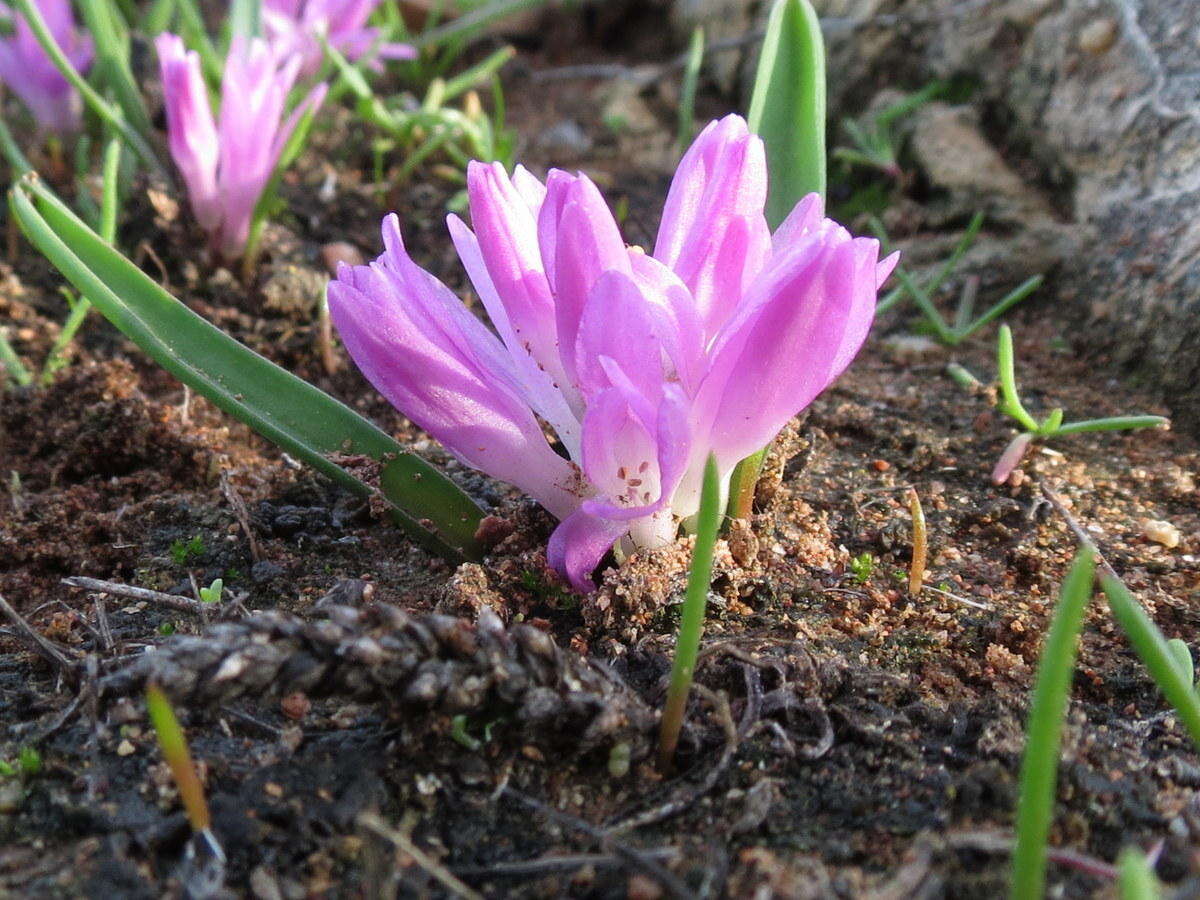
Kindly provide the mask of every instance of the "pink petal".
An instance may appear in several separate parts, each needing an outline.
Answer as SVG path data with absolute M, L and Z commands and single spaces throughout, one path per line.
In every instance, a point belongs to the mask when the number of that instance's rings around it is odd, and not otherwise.
M 551 536 L 547 548 L 547 558 L 550 565 L 567 579 L 573 588 L 582 593 L 591 593 L 596 587 L 590 577 L 596 567 L 615 542 L 628 530 L 628 523 L 601 518 L 580 510 L 571 514 L 560 523 Z

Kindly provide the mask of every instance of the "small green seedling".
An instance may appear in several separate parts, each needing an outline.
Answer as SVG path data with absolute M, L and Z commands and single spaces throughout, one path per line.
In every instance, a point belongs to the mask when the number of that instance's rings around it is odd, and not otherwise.
M 833 149 L 831 156 L 851 166 L 863 167 L 879 171 L 898 182 L 903 180 L 904 174 L 899 164 L 899 140 L 892 130 L 897 122 L 911 114 L 921 106 L 940 95 L 946 87 L 942 82 L 934 82 L 920 90 L 905 96 L 882 110 L 843 120 L 842 126 L 850 139 L 852 146 L 840 146 Z
M 933 297 L 954 271 L 974 242 L 984 221 L 983 212 L 975 214 L 955 248 L 931 280 L 921 285 L 901 264 L 893 271 L 900 285 L 889 292 L 877 305 L 877 312 L 883 312 L 895 305 L 906 294 L 911 297 L 924 317 L 923 327 L 941 344 L 950 347 L 958 345 L 1003 315 L 1010 309 L 1033 293 L 1043 282 L 1043 276 L 1035 275 L 1023 282 L 978 316 L 973 313 L 978 285 L 977 279 L 968 279 L 963 286 L 953 323 L 947 322 L 937 308 Z M 890 252 L 890 241 L 882 222 L 873 215 L 869 221 L 871 230 L 881 242 L 882 252 Z
M 856 583 L 861 585 L 866 583 L 874 572 L 875 562 L 873 555 L 868 552 L 864 552 L 850 560 L 849 569 Z
M 1020 398 L 1016 384 L 1012 332 L 1008 325 L 1002 325 L 998 335 L 997 356 L 999 395 L 997 410 L 1015 421 L 1022 429 L 1005 450 L 993 470 L 992 481 L 1003 485 L 1036 439 L 1043 441 L 1078 433 L 1140 429 L 1168 425 L 1170 421 L 1163 416 L 1144 415 L 1111 417 L 1064 423 L 1064 411 L 1056 407 L 1040 423 L 1027 411 Z
M 21 777 L 29 780 L 39 775 L 44 767 L 40 754 L 34 747 L 26 746 L 20 749 L 15 760 L 11 761 L 0 760 L 0 777 Z
M 191 560 L 204 554 L 206 548 L 202 536 L 195 535 L 185 542 L 181 538 L 173 541 L 169 550 L 172 561 L 177 565 L 182 566 Z
M 220 577 L 214 580 L 209 587 L 203 587 L 199 588 L 199 595 L 202 603 L 211 604 L 218 604 L 221 602 L 223 590 L 223 581 Z

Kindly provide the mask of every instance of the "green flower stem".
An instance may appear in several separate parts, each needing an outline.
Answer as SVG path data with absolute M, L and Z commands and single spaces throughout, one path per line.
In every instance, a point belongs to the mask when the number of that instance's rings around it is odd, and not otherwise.
M 1040 900 L 1044 895 L 1048 837 L 1053 816 L 1062 729 L 1067 707 L 1079 636 L 1086 607 L 1093 590 L 1095 559 L 1092 551 L 1086 547 L 1081 549 L 1060 593 L 1060 601 L 1041 653 L 1033 699 L 1026 732 L 1027 736 L 1020 777 L 1020 794 L 1016 819 L 1016 843 L 1013 854 L 1010 893 L 1011 900 Z
M 669 687 L 661 721 L 659 748 L 659 767 L 666 771 L 674 757 L 695 670 L 699 647 L 703 632 L 707 600 L 710 587 L 714 548 L 720 523 L 720 479 L 715 457 L 710 456 L 706 464 L 692 560 Z

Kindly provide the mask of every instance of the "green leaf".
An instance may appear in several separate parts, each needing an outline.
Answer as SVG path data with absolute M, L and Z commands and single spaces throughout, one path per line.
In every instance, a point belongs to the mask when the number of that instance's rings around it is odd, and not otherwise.
M 1087 420 L 1061 425 L 1055 432 L 1056 436 L 1093 432 L 1143 429 L 1167 425 L 1171 422 L 1168 418 L 1154 415 L 1133 415 Z
M 750 129 L 762 137 L 766 145 L 769 179 L 767 218 L 772 228 L 777 227 L 800 199 L 812 192 L 826 195 L 826 154 L 825 145 L 826 115 L 825 56 L 818 17 L 808 0 L 776 0 L 770 15 L 759 59 L 748 119 Z
M 1095 560 L 1091 549 L 1082 548 L 1061 589 L 1059 603 L 1041 652 L 1022 762 L 1010 891 L 1011 900 L 1041 900 L 1044 894 L 1048 836 L 1053 816 L 1062 728 L 1067 709 L 1079 635 L 1087 605 L 1093 590 Z
M 420 545 L 451 560 L 479 555 L 475 534 L 483 511 L 441 472 L 403 449 L 395 440 L 339 402 L 240 344 L 187 308 L 97 236 L 33 177 L 26 177 L 10 191 L 10 208 L 28 238 L 113 324 L 172 375 L 286 451 L 363 498 L 381 496 L 381 491 L 338 464 L 338 454 L 357 456 L 361 467 L 371 460 L 381 463 L 382 497 L 391 503 L 394 518 Z
M 1196 746 L 1200 750 L 1200 698 L 1190 681 L 1186 680 L 1181 667 L 1164 636 L 1142 606 L 1119 579 L 1108 576 L 1101 581 L 1113 614 L 1162 693 L 1177 711 L 1180 720 Z

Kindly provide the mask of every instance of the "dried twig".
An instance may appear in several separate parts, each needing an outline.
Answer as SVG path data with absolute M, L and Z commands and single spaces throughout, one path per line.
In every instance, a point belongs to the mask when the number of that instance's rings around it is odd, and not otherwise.
M 420 849 L 402 832 L 391 827 L 378 816 L 372 813 L 366 812 L 359 815 L 357 821 L 360 827 L 388 841 L 412 859 L 417 865 L 440 883 L 451 895 L 468 900 L 483 900 L 483 896 L 465 884 L 444 866 Z
M 0 613 L 4 614 L 13 625 L 17 632 L 36 653 L 41 656 L 57 669 L 72 684 L 78 684 L 79 676 L 77 664 L 68 659 L 55 645 L 31 627 L 19 613 L 0 594 Z
M 137 694 L 152 680 L 177 702 L 189 705 L 222 705 L 238 697 L 301 691 L 312 697 L 338 695 L 454 714 L 485 714 L 519 723 L 533 743 L 586 750 L 628 744 L 632 759 L 647 753 L 657 715 L 626 685 L 600 664 L 559 648 L 548 634 L 525 624 L 506 629 L 493 613 L 483 612 L 477 625 L 440 614 L 410 614 L 389 605 L 374 605 L 361 610 L 331 605 L 327 620 L 313 622 L 274 611 L 212 626 L 203 637 L 178 635 L 101 681 L 105 696 Z
M 150 602 L 180 611 L 202 616 L 208 611 L 201 602 L 185 596 L 165 593 L 149 589 L 81 576 L 73 576 L 62 579 L 62 583 L 72 587 L 102 592 L 131 599 Z
M 1063 519 L 1082 545 L 1086 546 L 1094 553 L 1097 567 L 1107 575 L 1117 581 L 1122 581 L 1116 572 L 1106 560 L 1096 544 L 1089 534 L 1067 508 L 1060 497 L 1044 481 L 1038 481 L 1041 492 Z
M 256 536 L 253 530 L 248 510 L 244 501 L 229 478 L 227 473 L 222 472 L 220 482 L 222 491 L 247 539 L 253 562 L 260 562 L 264 557 Z
M 577 817 L 557 809 L 522 793 L 511 787 L 505 787 L 504 794 L 554 821 L 560 825 L 582 832 L 600 843 L 612 852 L 654 879 L 672 896 L 678 898 L 693 898 L 693 893 L 677 876 L 648 854 L 615 840 L 611 835 Z
M 664 803 L 611 825 L 604 830 L 606 834 L 621 833 L 669 819 L 682 812 L 711 791 L 734 758 L 740 739 L 740 735 L 749 731 L 753 720 L 758 715 L 756 703 L 748 703 L 742 730 L 734 724 L 728 701 L 724 693 L 715 692 L 700 684 L 694 682 L 693 689 L 713 706 L 725 734 L 725 745 L 720 758 L 710 769 L 699 784 Z
M 625 862 L 614 854 L 580 854 L 547 856 L 528 860 L 496 863 L 492 865 L 455 869 L 456 874 L 462 877 L 485 879 L 497 877 L 522 877 L 537 876 L 565 870 L 579 869 L 588 866 L 598 869 L 622 866 Z M 645 856 L 652 859 L 667 861 L 679 856 L 679 850 L 669 847 L 642 851 Z

